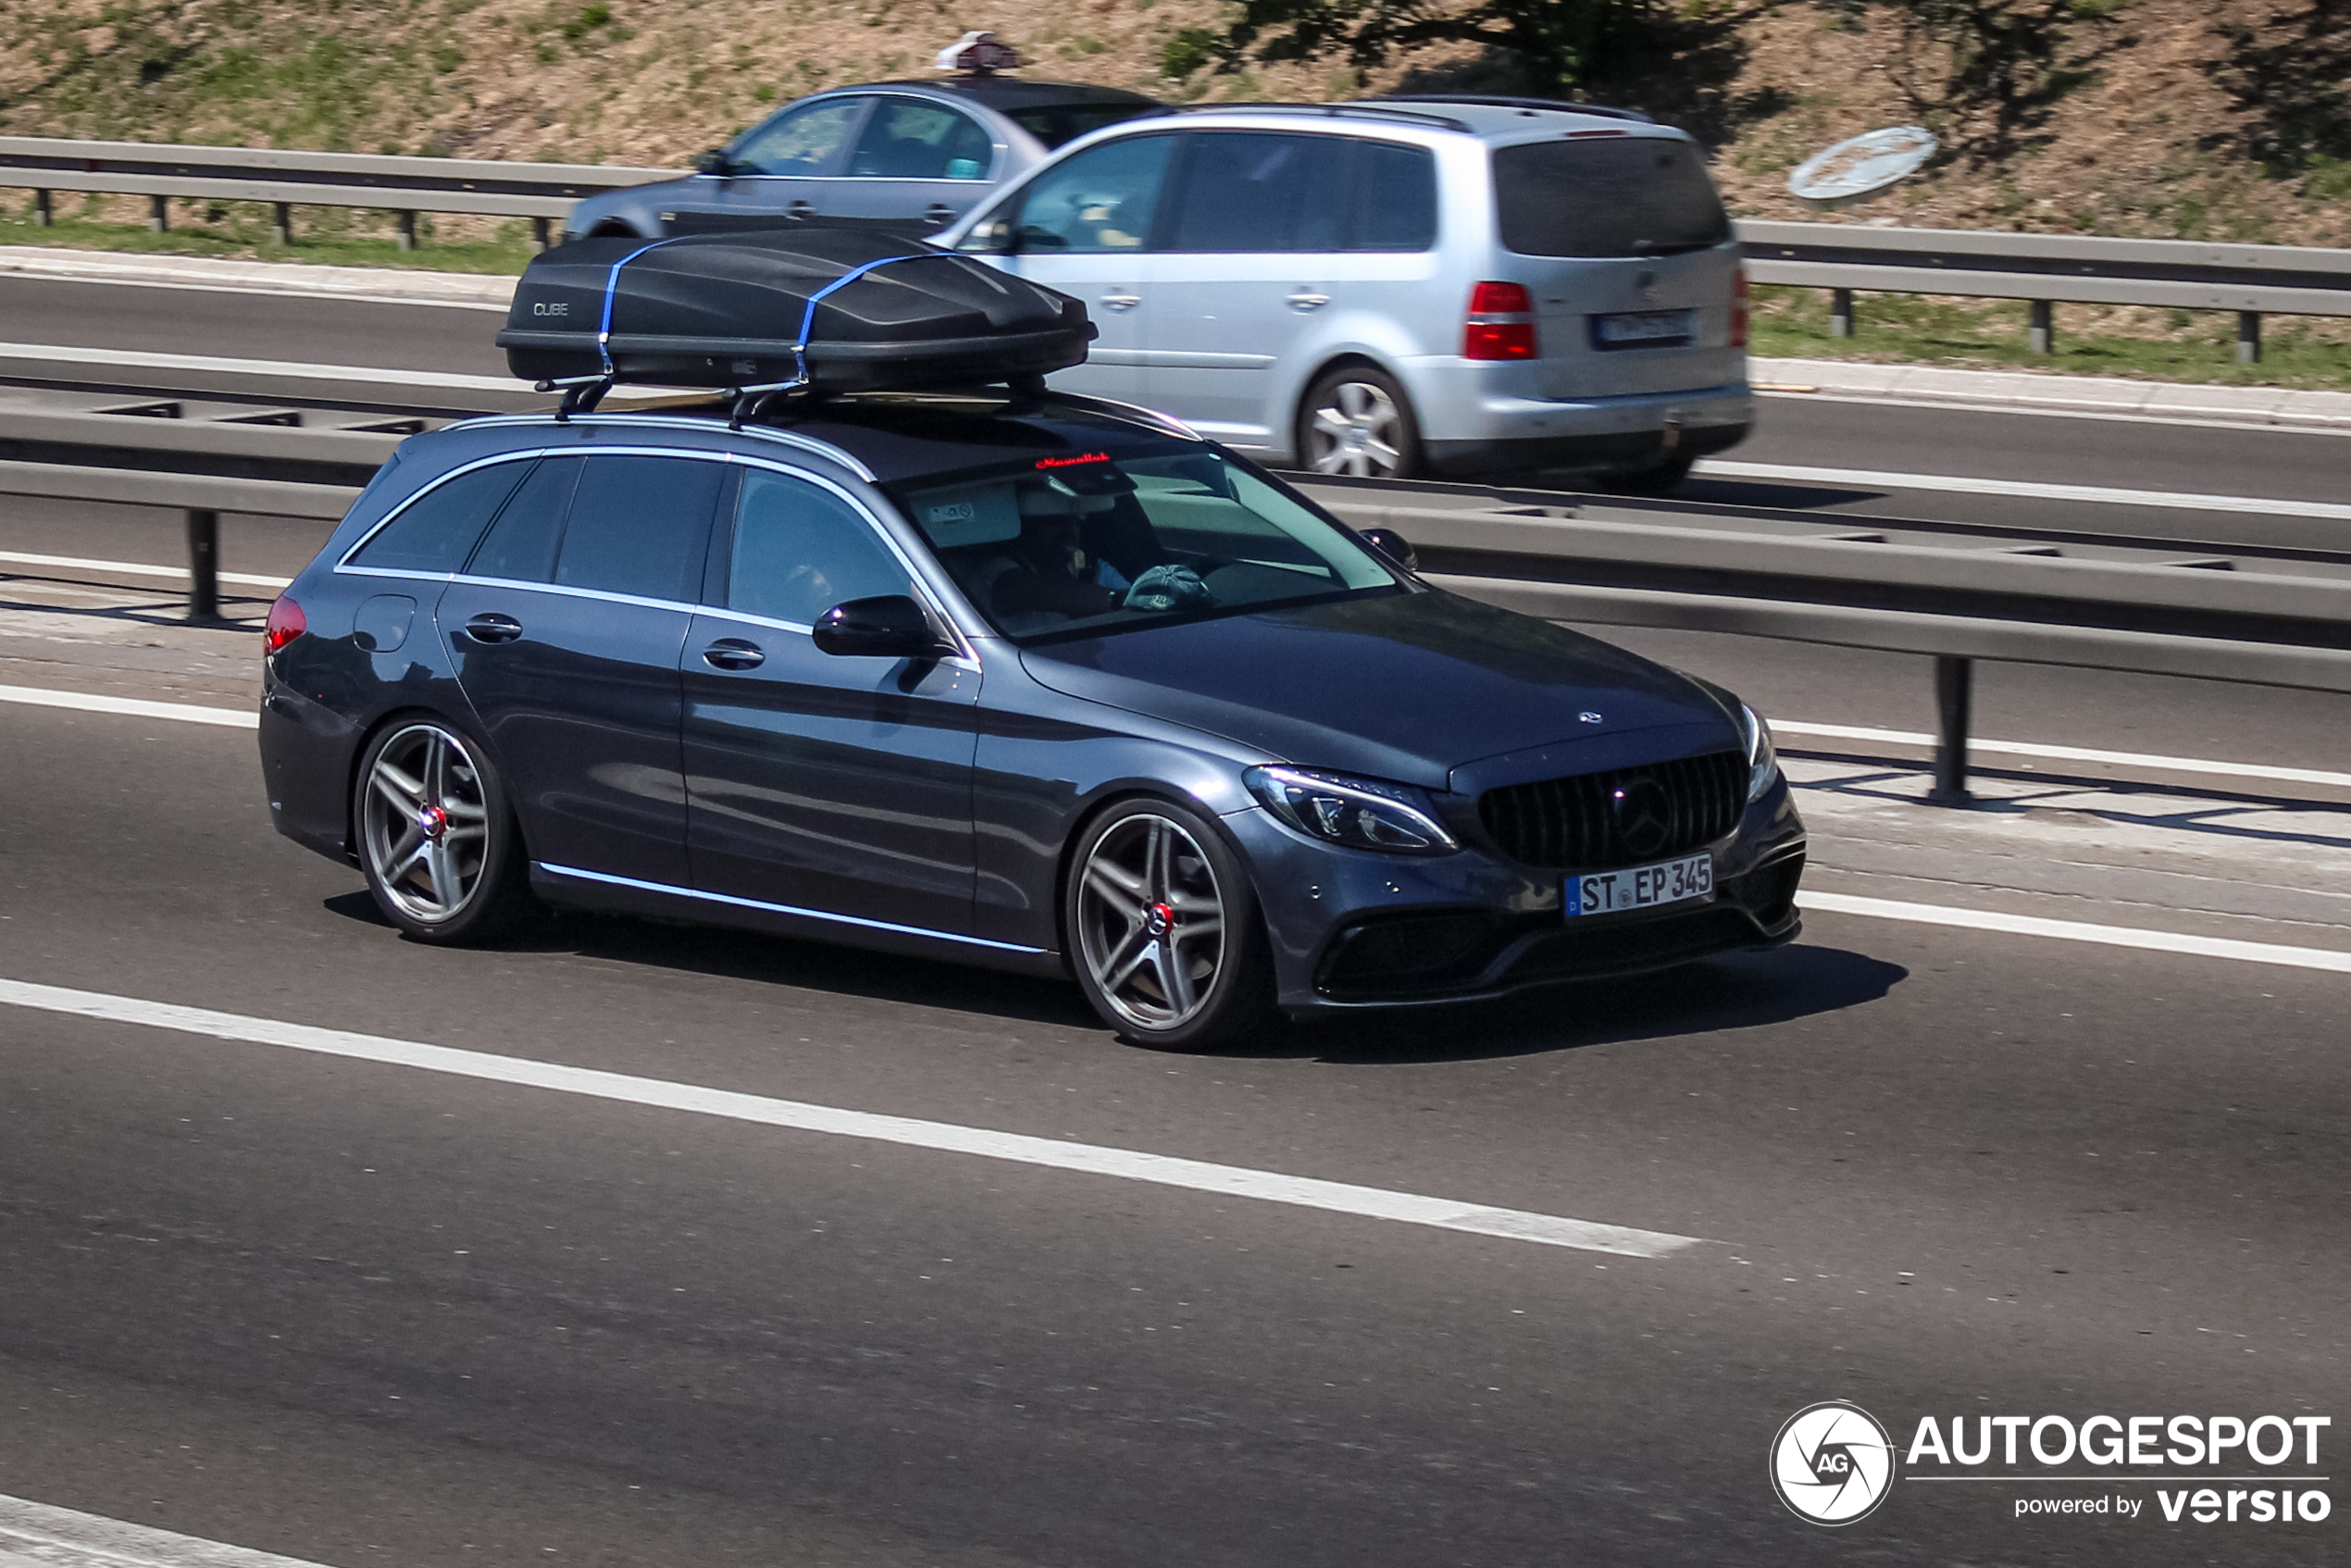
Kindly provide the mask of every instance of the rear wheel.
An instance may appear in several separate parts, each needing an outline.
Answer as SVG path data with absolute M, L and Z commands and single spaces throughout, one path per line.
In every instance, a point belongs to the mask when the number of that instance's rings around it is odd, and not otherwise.
M 362 865 L 371 894 L 386 917 L 411 938 L 449 946 L 482 940 L 505 928 L 530 902 L 520 837 L 500 777 L 474 740 L 440 720 L 420 718 L 391 725 L 367 749 L 358 772 L 354 810 Z
M 1300 467 L 1314 473 L 1340 476 L 1402 479 L 1418 478 L 1425 469 L 1425 456 L 1410 399 L 1391 377 L 1368 366 L 1349 366 L 1328 372 L 1314 383 L 1301 404 L 1294 444 Z
M 1212 1051 L 1233 1044 L 1273 1023 L 1274 987 L 1267 944 L 1246 869 L 1208 819 L 1188 808 L 1159 800 L 1135 800 L 1115 804 L 1086 828 L 1076 847 L 1064 899 L 1064 920 L 1076 975 L 1088 1001 L 1107 1024 L 1131 1041 L 1176 1050 Z

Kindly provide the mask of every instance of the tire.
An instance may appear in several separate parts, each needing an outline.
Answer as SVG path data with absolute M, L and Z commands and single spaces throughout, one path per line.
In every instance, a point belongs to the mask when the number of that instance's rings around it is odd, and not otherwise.
M 1341 366 L 1319 378 L 1300 402 L 1293 442 L 1299 467 L 1312 474 L 1397 479 L 1422 478 L 1426 468 L 1425 454 L 1412 402 L 1394 378 L 1369 366 Z
M 1113 1030 L 1132 1043 L 1173 1051 L 1211 1052 L 1227 1048 L 1272 1027 L 1275 995 L 1269 947 L 1246 867 L 1211 820 L 1190 808 L 1151 797 L 1116 803 L 1086 827 L 1074 847 L 1062 910 L 1072 966 L 1090 1005 Z
M 360 863 L 375 902 L 388 920 L 412 939 L 443 946 L 484 941 L 507 929 L 536 902 L 529 893 L 523 843 L 502 778 L 481 744 L 447 721 L 431 716 L 412 716 L 389 724 L 366 749 L 354 783 L 353 819 Z

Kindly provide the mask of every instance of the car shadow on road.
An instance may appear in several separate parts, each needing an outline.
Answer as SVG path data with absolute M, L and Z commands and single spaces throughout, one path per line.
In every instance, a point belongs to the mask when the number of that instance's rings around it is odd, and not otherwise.
M 1879 1001 L 1909 975 L 1903 966 L 1846 949 L 1801 944 L 1776 951 L 1731 954 L 1657 974 L 1561 985 L 1492 1002 L 1422 1012 L 1363 1015 L 1333 1022 L 1288 1026 L 1259 1049 L 1243 1048 L 1235 1054 L 1311 1058 L 1337 1064 L 1410 1064 L 1532 1055 L 1610 1043 L 1658 1040 L 1785 1023 Z

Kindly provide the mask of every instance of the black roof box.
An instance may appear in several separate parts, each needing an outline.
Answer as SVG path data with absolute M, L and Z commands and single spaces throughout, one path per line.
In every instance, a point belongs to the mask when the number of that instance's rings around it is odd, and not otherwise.
M 591 380 L 697 387 L 800 386 L 816 394 L 989 384 L 1082 364 L 1095 330 L 1080 301 L 939 247 L 855 229 L 817 229 L 697 235 L 653 243 L 626 238 L 574 241 L 533 258 L 516 289 L 506 327 L 497 337 L 514 374 L 535 381 L 575 382 Z

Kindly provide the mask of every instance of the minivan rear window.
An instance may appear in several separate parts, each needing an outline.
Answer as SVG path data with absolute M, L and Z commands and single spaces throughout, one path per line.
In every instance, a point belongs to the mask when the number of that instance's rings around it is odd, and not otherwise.
M 1695 145 L 1655 136 L 1534 143 L 1496 149 L 1492 160 L 1501 239 L 1506 249 L 1521 255 L 1562 257 L 1606 257 L 1648 255 L 1710 248 L 1731 239 L 1730 221 Z

